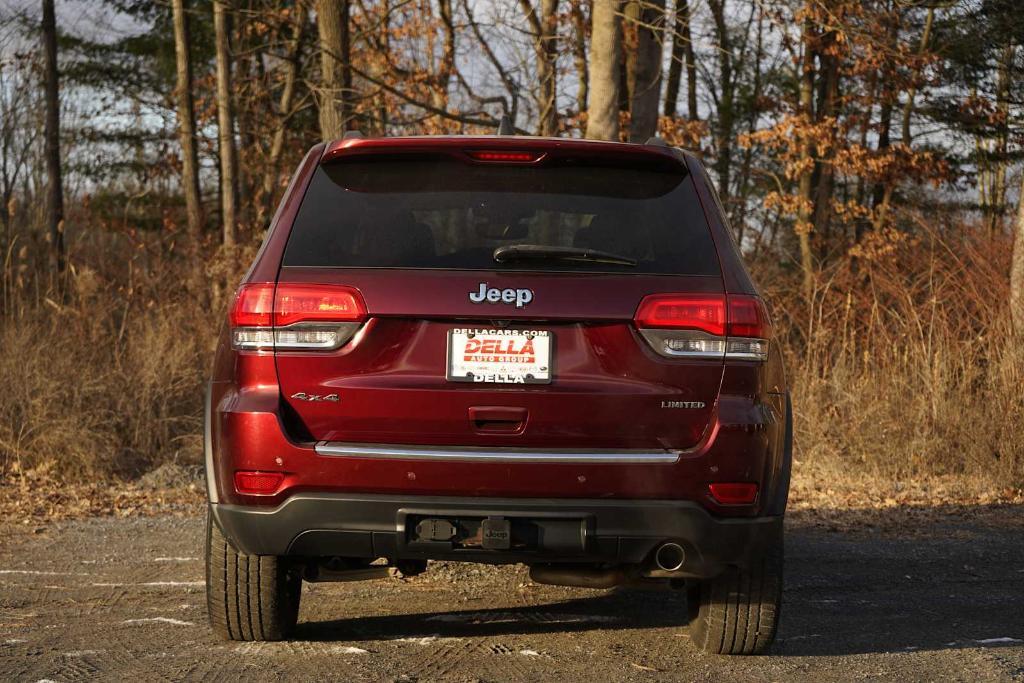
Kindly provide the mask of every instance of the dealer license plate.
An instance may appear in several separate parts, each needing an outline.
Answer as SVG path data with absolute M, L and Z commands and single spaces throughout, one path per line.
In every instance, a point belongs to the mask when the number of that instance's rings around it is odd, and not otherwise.
M 510 384 L 534 384 L 551 382 L 551 356 L 552 338 L 548 330 L 522 330 L 471 328 L 457 328 L 449 331 L 447 377 L 448 381 Z

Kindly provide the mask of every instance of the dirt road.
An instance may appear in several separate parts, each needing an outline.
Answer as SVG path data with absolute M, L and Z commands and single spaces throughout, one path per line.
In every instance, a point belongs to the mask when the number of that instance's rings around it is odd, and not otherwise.
M 422 577 L 359 583 L 305 585 L 297 641 L 283 644 L 237 644 L 214 640 L 205 623 L 200 518 L 94 519 L 56 523 L 41 529 L 23 525 L 0 527 L 0 680 L 63 680 L 262 679 L 313 680 L 475 681 L 850 680 L 862 678 L 912 680 L 1024 680 L 1024 510 L 1016 506 L 967 515 L 957 509 L 896 525 L 863 523 L 853 529 L 810 523 L 822 519 L 792 514 L 787 543 L 787 580 L 780 638 L 772 656 L 746 659 L 705 656 L 695 650 L 685 635 L 685 601 L 682 594 L 656 591 L 584 591 L 531 585 L 522 568 L 480 568 L 437 563 Z

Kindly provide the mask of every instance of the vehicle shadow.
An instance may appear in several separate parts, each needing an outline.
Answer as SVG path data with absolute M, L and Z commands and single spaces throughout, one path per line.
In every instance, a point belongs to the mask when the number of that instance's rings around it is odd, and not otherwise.
M 798 519 L 787 532 L 786 585 L 780 632 L 772 654 L 787 656 L 839 655 L 978 647 L 1024 647 L 1024 558 L 1019 527 L 975 523 L 963 509 L 935 511 L 933 532 L 919 528 L 912 533 L 888 533 L 859 521 L 856 528 L 834 531 Z M 579 597 L 537 605 L 429 613 L 395 614 L 300 624 L 298 637 L 310 640 L 375 640 L 477 637 L 666 628 L 683 630 L 688 622 L 685 592 L 620 589 L 600 592 L 574 591 Z
M 492 609 L 456 610 L 436 613 L 396 614 L 300 624 L 296 636 L 310 640 L 387 640 L 396 639 L 485 637 L 507 635 L 526 635 L 640 628 L 685 627 L 687 622 L 685 597 L 681 591 L 614 590 L 594 592 L 590 596 L 534 605 Z

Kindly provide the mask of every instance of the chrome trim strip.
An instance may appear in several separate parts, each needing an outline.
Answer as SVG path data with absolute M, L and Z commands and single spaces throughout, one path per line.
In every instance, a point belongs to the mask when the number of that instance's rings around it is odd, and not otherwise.
M 427 446 L 389 445 L 333 442 L 317 442 L 315 449 L 317 454 L 322 456 L 442 461 L 501 462 L 529 463 L 534 462 L 577 463 L 667 464 L 676 463 L 683 451 L 663 449 L 591 449 L 587 450 L 567 449 L 487 448 L 444 446 Z

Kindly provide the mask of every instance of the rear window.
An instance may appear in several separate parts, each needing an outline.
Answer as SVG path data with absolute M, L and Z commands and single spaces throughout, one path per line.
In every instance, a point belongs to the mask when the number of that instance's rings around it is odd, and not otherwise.
M 296 218 L 284 256 L 284 266 L 328 267 L 575 271 L 720 276 L 717 255 L 692 181 L 684 169 L 584 166 L 569 164 L 535 167 L 462 163 L 451 159 L 386 159 L 339 161 L 317 169 Z M 635 265 L 558 259 L 494 261 L 495 248 L 520 244 L 597 250 L 630 259 Z

